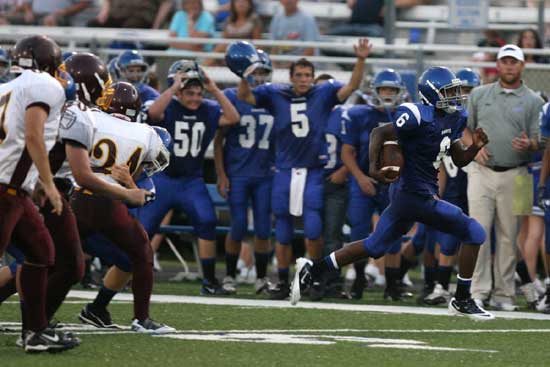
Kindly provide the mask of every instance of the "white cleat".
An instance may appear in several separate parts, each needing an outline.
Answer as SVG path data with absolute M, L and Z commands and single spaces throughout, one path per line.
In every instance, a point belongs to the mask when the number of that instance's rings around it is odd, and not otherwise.
M 298 258 L 296 261 L 295 273 L 291 288 L 290 299 L 291 305 L 296 305 L 299 301 L 301 297 L 301 291 L 305 289 L 310 287 L 312 280 L 310 271 L 313 264 L 313 262 L 305 258 Z
M 480 306 L 471 298 L 464 300 L 457 300 L 454 296 L 450 301 L 448 307 L 449 314 L 456 316 L 465 316 L 475 321 L 485 321 L 492 320 L 496 317 L 485 310 Z

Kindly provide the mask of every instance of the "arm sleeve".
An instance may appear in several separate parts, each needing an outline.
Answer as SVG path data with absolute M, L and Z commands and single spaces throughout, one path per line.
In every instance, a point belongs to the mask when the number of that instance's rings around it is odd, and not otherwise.
M 24 96 L 25 101 L 24 104 L 25 110 L 29 107 L 38 105 L 39 106 L 44 106 L 48 113 L 53 110 L 58 112 L 65 101 L 65 94 L 63 89 L 59 83 L 53 79 L 41 80 L 25 91 Z
M 343 144 L 347 144 L 351 145 L 356 146 L 359 140 L 360 133 L 357 125 L 358 125 L 353 117 L 352 111 L 348 110 L 343 110 L 341 117 L 341 123 L 343 126 L 339 135 L 341 140 Z
M 214 129 L 212 130 L 216 130 L 219 126 L 219 122 L 223 112 L 219 103 L 214 101 L 211 101 L 208 105 L 208 127 Z
M 326 82 L 320 85 L 320 88 L 322 88 L 324 97 L 323 100 L 326 101 L 326 106 L 329 106 L 331 108 L 336 105 L 341 103 L 338 98 L 338 91 L 345 85 L 341 82 L 331 79 Z
M 395 113 L 395 117 L 392 123 L 398 133 L 403 132 L 410 132 L 415 130 L 419 128 L 421 123 L 421 114 L 418 106 L 412 103 L 405 103 L 398 107 Z
M 79 111 L 76 111 L 77 108 L 67 108 L 63 114 L 60 121 L 60 125 L 59 136 L 61 140 L 68 140 L 82 144 L 89 152 L 92 148 L 95 130 L 93 123 L 89 118 L 89 117 Z
M 252 92 L 256 100 L 256 107 L 265 108 L 271 112 L 271 100 L 276 89 L 274 85 L 270 84 L 264 84 L 253 89 Z

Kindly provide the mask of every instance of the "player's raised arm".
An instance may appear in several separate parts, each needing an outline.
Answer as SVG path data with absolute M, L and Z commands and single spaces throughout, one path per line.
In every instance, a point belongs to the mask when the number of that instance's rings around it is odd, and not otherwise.
M 249 83 L 246 79 L 242 78 L 240 80 L 238 84 L 237 91 L 237 98 L 255 107 L 257 103 L 254 94 L 252 93 L 252 89 Z
M 357 59 L 349 82 L 338 91 L 337 95 L 338 99 L 342 102 L 346 100 L 352 93 L 360 87 L 361 82 L 363 78 L 365 66 L 365 61 L 369 54 L 372 47 L 372 45 L 367 38 L 363 38 L 359 40 L 358 45 L 354 45 L 354 49 Z
M 381 182 L 388 183 L 396 181 L 398 178 L 392 180 L 388 180 L 378 166 L 378 158 L 381 150 L 385 141 L 392 140 L 397 140 L 397 134 L 393 124 L 386 124 L 376 128 L 372 130 L 370 137 L 369 150 L 369 176 Z
M 472 136 L 472 144 L 466 148 L 460 140 L 456 140 L 451 146 L 451 151 L 450 149 L 451 156 L 455 165 L 459 167 L 463 167 L 470 163 L 476 156 L 480 149 L 484 147 L 488 142 L 488 138 L 486 134 L 482 128 L 478 127 L 473 131 Z
M 240 120 L 240 115 L 233 104 L 217 86 L 213 79 L 209 78 L 207 74 L 203 72 L 204 74 L 204 88 L 213 95 L 213 96 L 219 103 L 223 112 L 220 118 L 219 123 L 220 126 L 225 126 L 237 124 Z
M 149 108 L 147 112 L 148 113 L 148 117 L 151 121 L 161 123 L 164 119 L 164 112 L 175 94 L 181 87 L 181 84 L 184 77 L 182 72 L 177 72 L 173 77 L 173 84 L 162 93 Z

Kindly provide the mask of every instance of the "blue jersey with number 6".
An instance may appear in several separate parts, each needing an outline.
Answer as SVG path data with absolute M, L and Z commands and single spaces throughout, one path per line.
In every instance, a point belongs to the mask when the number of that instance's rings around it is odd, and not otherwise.
M 303 168 L 312 168 L 324 166 L 327 160 L 327 150 L 325 138 L 325 128 L 330 113 L 335 105 L 339 103 L 337 93 L 343 84 L 330 80 L 324 83 L 313 86 L 305 95 L 299 96 L 294 93 L 292 86 L 286 85 L 267 84 L 257 87 L 253 90 L 257 106 L 265 108 L 274 116 L 274 129 L 276 149 L 275 164 L 278 169 Z
M 396 184 L 400 190 L 425 195 L 438 195 L 437 173 L 442 159 L 448 154 L 452 143 L 461 137 L 467 121 L 466 112 L 459 112 L 448 114 L 437 110 L 432 106 L 428 106 L 418 103 L 403 103 L 396 111 L 393 124 L 398 136 L 399 143 L 402 149 L 405 162 L 399 180 Z
M 220 106 L 216 101 L 204 99 L 198 109 L 192 110 L 185 108 L 178 100 L 174 98 L 167 107 L 164 113 L 164 126 L 172 136 L 173 140 L 173 147 L 171 154 L 170 165 L 165 171 L 170 177 L 203 177 L 203 162 L 206 151 L 216 132 L 222 112 Z
M 236 108 L 241 116 L 240 124 L 229 128 L 225 133 L 224 156 L 224 164 L 226 172 L 229 177 L 263 177 L 271 175 L 274 162 L 274 148 L 272 143 L 273 139 L 272 129 L 274 120 L 273 116 L 264 109 L 254 107 L 244 102 L 237 99 L 236 88 L 225 89 L 224 93 Z

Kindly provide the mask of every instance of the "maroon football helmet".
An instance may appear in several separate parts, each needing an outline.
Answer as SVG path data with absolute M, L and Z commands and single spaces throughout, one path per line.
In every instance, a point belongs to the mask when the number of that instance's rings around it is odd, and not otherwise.
M 58 68 L 62 61 L 62 54 L 58 45 L 51 38 L 41 35 L 35 35 L 26 37 L 17 42 L 11 53 L 11 58 L 14 72 L 22 72 L 22 69 L 30 69 L 48 72 L 50 75 L 55 76 Z
M 78 99 L 82 102 L 89 105 L 97 105 L 98 98 L 102 96 L 105 90 L 111 85 L 111 80 L 106 65 L 97 56 L 90 53 L 78 53 L 68 58 L 65 62 L 65 66 L 66 70 L 72 77 L 76 86 Z
M 97 105 L 104 111 L 111 114 L 117 114 L 126 116 L 132 121 L 136 121 L 140 111 L 141 105 L 141 100 L 137 90 L 132 84 L 125 82 L 117 82 L 108 87 L 104 92 L 104 95 L 97 100 Z

